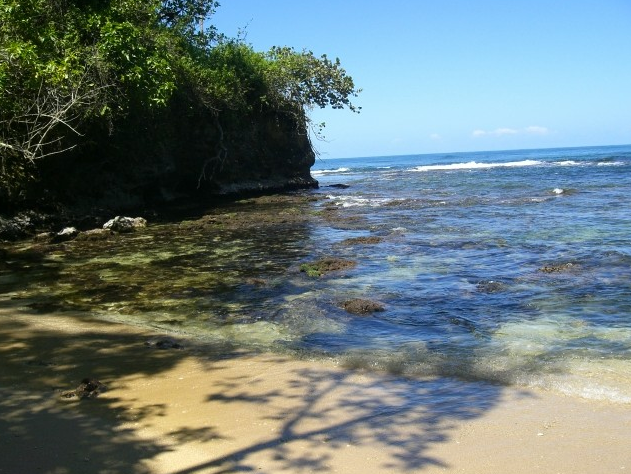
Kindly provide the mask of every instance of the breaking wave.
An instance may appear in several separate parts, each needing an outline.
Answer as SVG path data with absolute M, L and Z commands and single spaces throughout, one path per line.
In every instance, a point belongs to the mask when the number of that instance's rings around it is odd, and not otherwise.
M 319 176 L 323 175 L 332 174 L 345 173 L 350 171 L 350 168 L 341 167 L 341 168 L 334 169 L 316 170 L 310 172 L 314 176 Z

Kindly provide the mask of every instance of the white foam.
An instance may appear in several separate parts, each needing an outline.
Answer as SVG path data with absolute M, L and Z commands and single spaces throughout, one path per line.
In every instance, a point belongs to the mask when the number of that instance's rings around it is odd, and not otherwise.
M 327 198 L 333 200 L 336 205 L 346 208 L 349 207 L 357 207 L 361 206 L 368 207 L 378 207 L 393 201 L 392 199 L 378 198 L 368 199 L 370 198 L 364 198 L 353 196 L 341 196 L 327 195 Z
M 481 358 L 487 371 L 507 374 L 508 381 L 529 386 L 550 389 L 569 395 L 588 399 L 605 400 L 617 403 L 631 403 L 631 360 L 611 358 L 604 355 L 598 359 L 579 354 L 564 354 L 554 350 L 555 345 L 562 346 L 584 338 L 593 338 L 612 341 L 628 341 L 631 334 L 629 328 L 611 328 L 595 327 L 587 323 L 570 318 L 545 318 L 535 321 L 522 321 L 503 324 L 493 335 L 493 348 Z
M 559 195 L 564 193 L 565 192 L 564 189 L 560 188 L 556 188 L 551 191 L 555 194 Z
M 498 163 L 481 163 L 473 161 L 465 163 L 456 163 L 441 165 L 434 165 L 418 166 L 410 171 L 438 171 L 461 170 L 486 169 L 508 167 L 521 167 L 541 165 L 542 162 L 534 160 L 522 160 L 522 161 Z
M 316 170 L 311 172 L 312 175 L 317 176 L 321 175 L 330 174 L 342 173 L 350 171 L 350 170 L 351 169 L 342 167 L 342 168 L 333 169 L 321 170 Z
M 617 161 L 615 162 L 601 162 L 597 163 L 597 166 L 623 166 L 626 164 L 623 162 Z

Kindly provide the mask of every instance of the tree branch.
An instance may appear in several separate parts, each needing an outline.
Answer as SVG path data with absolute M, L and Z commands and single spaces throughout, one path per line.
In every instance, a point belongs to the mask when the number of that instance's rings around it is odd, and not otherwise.
M 78 128 L 85 110 L 94 105 L 97 96 L 105 86 L 91 87 L 82 80 L 77 84 L 73 85 L 71 89 L 66 91 L 53 87 L 47 88 L 41 83 L 36 96 L 25 108 L 22 112 L 0 122 L 0 128 L 4 129 L 4 141 L 0 142 L 1 147 L 18 154 L 30 162 L 72 150 L 76 144 L 60 148 L 59 146 L 69 135 L 82 136 Z
M 224 132 L 217 115 L 215 113 L 215 124 L 218 130 L 219 134 L 218 149 L 216 154 L 204 161 L 198 180 L 197 189 L 200 189 L 202 180 L 206 180 L 211 181 L 215 173 L 218 169 L 221 170 L 227 157 L 228 151 L 224 143 Z M 212 163 L 214 163 L 212 173 L 208 179 L 206 176 L 207 167 Z

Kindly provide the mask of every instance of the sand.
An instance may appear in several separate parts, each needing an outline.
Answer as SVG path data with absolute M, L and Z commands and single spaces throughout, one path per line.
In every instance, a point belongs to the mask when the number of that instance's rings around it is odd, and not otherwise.
M 578 399 L 547 392 L 437 378 L 411 380 L 388 375 L 346 370 L 326 361 L 293 360 L 284 356 L 236 352 L 224 347 L 205 347 L 184 341 L 184 349 L 161 349 L 144 344 L 156 336 L 148 330 L 99 321 L 83 314 L 36 314 L 5 304 L 0 306 L 0 473 L 188 474 L 209 473 L 476 473 L 608 473 L 631 472 L 631 406 Z M 64 398 L 61 393 L 76 388 L 84 377 L 99 379 L 108 389 L 93 399 Z

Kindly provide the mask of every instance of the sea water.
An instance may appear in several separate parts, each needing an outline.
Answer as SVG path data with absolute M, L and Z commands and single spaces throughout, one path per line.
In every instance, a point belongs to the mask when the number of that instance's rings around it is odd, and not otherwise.
M 350 291 L 375 297 L 387 304 L 387 311 L 373 319 L 354 321 L 353 328 L 335 338 L 342 352 L 351 347 L 359 365 L 397 365 L 402 372 L 446 374 L 552 388 L 580 396 L 631 402 L 631 146 L 401 156 L 318 161 L 313 170 L 329 200 L 336 205 L 368 219 L 372 232 L 399 237 L 370 248 L 365 270 L 353 278 L 336 280 L 336 291 Z M 314 335 L 309 338 L 314 346 L 326 347 L 328 338 Z M 327 186 L 339 183 L 351 185 L 346 190 Z
M 72 242 L 66 250 L 53 250 L 44 258 L 20 259 L 11 253 L 12 262 L 0 269 L 0 295 L 3 301 L 41 301 L 30 306 L 45 311 L 72 309 L 205 341 L 253 349 L 279 351 L 301 357 L 332 358 L 349 367 L 391 372 L 411 377 L 434 375 L 550 389 L 577 396 L 631 404 L 631 146 L 598 147 L 397 156 L 318 160 L 311 171 L 321 184 L 299 212 L 333 217 L 244 232 L 232 227 L 207 231 L 176 232 L 177 224 L 150 225 L 145 231 L 91 247 Z M 315 278 L 299 271 L 300 265 L 325 256 L 355 261 L 356 267 Z M 348 314 L 340 303 L 353 298 L 369 299 L 382 304 L 385 310 L 367 315 Z M 379 238 L 367 244 L 348 239 L 370 236 Z M 229 212 L 246 212 L 246 202 Z

